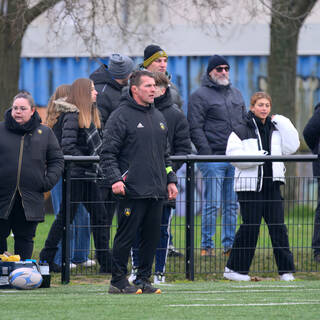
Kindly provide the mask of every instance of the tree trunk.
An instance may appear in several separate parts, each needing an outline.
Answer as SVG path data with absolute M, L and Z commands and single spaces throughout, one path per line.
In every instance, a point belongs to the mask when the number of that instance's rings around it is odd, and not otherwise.
M 10 38 L 10 32 L 1 32 L 0 37 L 0 54 L 1 58 L 0 63 L 0 75 L 1 73 L 0 82 L 1 93 L 0 98 L 0 119 L 3 119 L 4 114 L 5 110 L 11 106 L 12 98 L 17 94 L 19 81 L 20 61 L 22 38 L 17 38 L 13 44 Z

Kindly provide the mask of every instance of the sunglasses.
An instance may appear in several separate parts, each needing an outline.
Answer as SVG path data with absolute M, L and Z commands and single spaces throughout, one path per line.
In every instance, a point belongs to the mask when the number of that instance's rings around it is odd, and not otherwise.
M 226 66 L 228 67 L 216 67 L 215 70 L 219 73 L 220 73 L 224 70 L 227 72 L 229 72 L 230 68 L 231 67 Z

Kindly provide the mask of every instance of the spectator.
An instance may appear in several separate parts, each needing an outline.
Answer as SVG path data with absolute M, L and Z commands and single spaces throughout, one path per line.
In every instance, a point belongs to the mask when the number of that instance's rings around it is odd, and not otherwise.
M 113 112 L 107 123 L 104 133 L 101 160 L 102 167 L 107 181 L 112 188 L 113 193 L 119 197 L 117 215 L 118 213 L 118 228 L 114 240 L 112 266 L 112 276 L 109 293 L 160 293 L 160 290 L 152 286 L 150 280 L 154 255 L 160 236 L 160 225 L 163 206 L 163 202 L 167 195 L 167 190 L 169 199 L 175 199 L 177 194 L 176 177 L 172 169 L 169 159 L 168 130 L 163 115 L 153 107 L 155 91 L 155 82 L 153 74 L 147 71 L 135 71 L 130 78 L 130 87 L 121 100 L 119 108 Z M 130 285 L 126 277 L 129 254 L 139 228 L 141 236 L 139 251 L 140 262 L 134 286 Z
M 72 232 L 70 239 L 70 255 L 71 259 L 70 267 L 75 268 L 77 264 L 87 267 L 93 266 L 95 265 L 95 261 L 88 258 L 90 247 L 90 221 L 88 213 L 83 205 L 80 204 L 74 218 Z M 59 138 L 59 128 L 55 125 L 61 113 L 69 110 L 73 110 L 74 106 L 65 101 L 70 91 L 70 85 L 60 85 L 51 97 L 48 104 L 47 113 L 47 124 L 57 135 Z M 51 191 L 52 204 L 55 216 L 59 213 L 62 200 L 62 178 L 60 178 L 59 182 L 55 185 Z M 61 242 L 59 242 L 58 249 L 55 257 L 52 271 L 61 272 L 62 254 Z M 61 136 L 59 142 L 61 144 Z
M 68 107 L 59 109 L 60 114 L 54 126 L 55 133 L 59 140 L 65 155 L 82 156 L 99 155 L 102 144 L 98 129 L 101 127 L 98 111 L 94 104 L 96 100 L 97 93 L 91 79 L 76 79 L 71 86 L 69 95 L 66 100 Z M 71 173 L 71 177 L 76 179 L 71 179 L 71 200 L 74 204 L 70 206 L 70 222 L 72 223 L 75 215 L 77 211 L 79 202 L 82 202 L 90 214 L 91 225 L 96 251 L 96 256 L 100 266 L 100 273 L 110 272 L 110 260 L 108 248 L 109 238 L 108 239 L 110 223 L 96 182 L 96 179 L 99 174 L 99 168 L 94 164 L 81 164 L 72 166 Z M 58 244 L 62 237 L 63 227 L 64 223 L 62 210 L 61 209 L 52 225 L 45 243 L 45 246 L 40 253 L 40 260 L 49 262 L 49 267 L 52 267 Z
M 167 54 L 160 46 L 151 44 L 147 46 L 144 50 L 144 60 L 140 67 L 141 70 L 145 69 L 151 72 L 162 72 L 167 76 L 170 81 L 170 87 L 171 95 L 173 103 L 177 105 L 181 110 L 183 103 L 180 94 L 177 88 L 171 81 L 171 75 L 167 72 L 168 56 Z
M 304 138 L 308 146 L 314 154 L 319 155 L 320 153 L 319 145 L 320 141 L 320 102 L 315 107 L 314 114 L 309 120 L 305 127 L 303 132 Z M 312 163 L 313 167 L 313 175 L 317 178 L 318 184 L 318 202 L 315 214 L 314 223 L 314 229 L 312 242 L 312 246 L 314 253 L 314 258 L 316 262 L 320 263 L 320 161 L 315 161 Z
M 284 215 L 283 200 L 279 186 L 285 182 L 284 174 L 285 168 L 283 163 L 267 161 L 263 163 L 251 162 L 236 162 L 235 185 L 240 205 L 240 211 L 243 222 L 237 232 L 233 246 L 225 270 L 224 277 L 230 280 L 243 281 L 250 281 L 248 273 L 254 254 L 258 238 L 261 221 L 263 217 L 268 227 L 272 243 L 274 254 L 281 280 L 290 281 L 294 280 L 293 272 L 295 271 L 293 256 L 289 248 L 287 229 L 284 223 Z M 299 134 L 288 118 L 280 115 L 269 116 L 271 111 L 271 99 L 269 95 L 263 92 L 257 92 L 251 97 L 250 108 L 246 123 L 234 128 L 228 139 L 226 155 L 286 155 L 294 153 L 299 147 Z
M 186 118 L 177 105 L 173 104 L 169 87 L 170 83 L 167 77 L 162 72 L 155 72 L 154 74 L 156 86 L 154 104 L 157 109 L 162 112 L 168 126 L 168 132 L 171 155 L 185 155 L 191 153 L 191 143 L 189 133 L 189 126 Z M 169 238 L 172 214 L 172 211 L 176 205 L 175 201 L 165 201 L 162 214 L 160 240 L 157 247 L 155 259 L 155 269 L 154 284 L 165 283 L 165 268 L 169 246 Z M 139 233 L 134 247 L 132 251 L 132 263 L 133 267 L 131 276 L 129 278 L 129 282 L 131 282 L 135 279 L 139 263 L 138 254 L 138 246 L 140 237 Z M 173 162 L 172 168 L 175 173 L 181 166 L 182 163 Z
M 169 80 L 170 81 L 169 85 L 169 89 L 172 101 L 176 105 L 181 109 L 182 109 L 183 102 L 180 95 L 178 88 L 171 82 L 171 75 L 167 72 L 168 56 L 167 54 L 160 46 L 151 44 L 146 47 L 144 51 L 144 60 L 140 67 L 141 70 L 147 70 L 153 73 L 158 72 L 164 73 Z M 183 255 L 174 247 L 173 242 L 173 237 L 170 231 L 170 235 L 169 242 L 170 240 L 168 255 L 171 256 L 176 256 L 178 257 Z
M 95 87 L 98 93 L 97 100 L 97 105 L 101 115 L 101 120 L 103 128 L 112 111 L 118 107 L 120 100 L 121 93 L 123 88 L 128 85 L 128 80 L 133 70 L 134 65 L 132 59 L 126 56 L 119 54 L 112 54 L 109 60 L 109 66 L 103 64 L 95 71 L 90 75 L 90 79 L 94 82 Z
M 200 155 L 224 155 L 226 150 L 227 140 L 235 125 L 243 122 L 246 114 L 246 108 L 241 93 L 235 88 L 231 86 L 229 78 L 229 72 L 230 66 L 227 60 L 223 56 L 214 55 L 209 59 L 207 71 L 202 81 L 202 86 L 195 91 L 191 96 L 189 100 L 188 111 L 188 117 L 190 128 L 191 139 Z M 237 219 L 237 201 L 233 186 L 234 167 L 230 163 L 224 162 L 204 163 L 197 163 L 202 174 L 205 187 L 205 203 L 202 210 L 202 225 L 201 256 L 215 256 L 215 244 L 212 238 L 215 234 L 216 228 L 216 220 L 219 208 L 221 207 L 222 221 L 221 240 L 225 255 L 229 255 L 234 238 Z
M 1 152 L 0 165 L 0 254 L 7 250 L 7 238 L 12 230 L 14 237 L 14 253 L 20 256 L 23 261 L 32 257 L 35 233 L 38 223 L 44 221 L 44 197 L 43 193 L 49 191 L 57 182 L 63 172 L 63 155 L 58 143 L 51 129 L 41 124 L 41 120 L 37 112 L 31 95 L 24 93 L 19 93 L 13 99 L 13 105 L 5 114 L 5 120 L 0 123 L 0 148 Z

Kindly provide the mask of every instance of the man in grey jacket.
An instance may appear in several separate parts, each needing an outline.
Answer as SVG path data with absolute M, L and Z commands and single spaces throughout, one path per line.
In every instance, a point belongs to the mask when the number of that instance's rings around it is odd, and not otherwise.
M 188 107 L 188 119 L 190 126 L 191 139 L 200 155 L 224 155 L 226 150 L 227 140 L 234 126 L 244 120 L 246 113 L 245 103 L 239 90 L 231 86 L 229 78 L 230 65 L 224 57 L 217 55 L 213 55 L 209 60 L 206 74 L 203 78 L 201 87 L 196 90 L 190 97 Z M 222 219 L 221 241 L 224 248 L 224 254 L 229 255 L 233 243 L 237 219 L 237 202 L 236 195 L 233 189 L 234 168 L 230 163 L 222 162 L 204 163 L 197 163 L 202 174 L 205 187 L 205 202 L 203 206 L 202 217 L 202 227 L 201 256 L 214 256 L 215 254 L 213 237 L 215 233 L 218 209 L 221 207 Z

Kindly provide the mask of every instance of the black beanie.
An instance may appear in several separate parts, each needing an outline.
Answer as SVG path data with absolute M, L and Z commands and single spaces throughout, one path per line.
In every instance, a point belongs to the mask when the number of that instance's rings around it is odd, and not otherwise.
M 215 55 L 211 57 L 208 62 L 207 73 L 208 74 L 215 68 L 220 65 L 226 65 L 230 67 L 229 64 L 223 56 Z
M 168 57 L 164 50 L 159 46 L 157 45 L 150 45 L 146 47 L 144 51 L 144 62 L 143 64 L 145 68 L 147 67 L 155 60 L 159 57 Z M 159 53 L 159 54 L 154 56 L 154 59 L 148 59 L 157 53 Z

